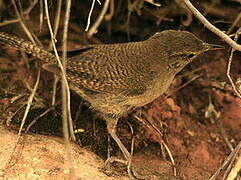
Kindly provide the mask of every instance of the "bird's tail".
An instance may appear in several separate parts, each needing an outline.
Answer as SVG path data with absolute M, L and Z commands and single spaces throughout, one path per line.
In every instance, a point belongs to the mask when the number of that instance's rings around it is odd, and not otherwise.
M 57 62 L 55 55 L 32 43 L 33 42 L 27 41 L 25 40 L 12 35 L 6 34 L 8 33 L 0 32 L 0 43 L 5 44 L 7 44 L 19 50 L 21 50 L 27 53 L 32 55 L 37 58 L 45 62 L 46 63 L 52 63 L 56 64 Z

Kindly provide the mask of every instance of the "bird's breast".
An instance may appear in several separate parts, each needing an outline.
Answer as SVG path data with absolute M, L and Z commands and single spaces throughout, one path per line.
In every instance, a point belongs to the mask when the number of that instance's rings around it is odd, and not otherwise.
M 147 89 L 144 93 L 138 96 L 133 97 L 129 99 L 128 100 L 128 104 L 129 104 L 136 107 L 140 107 L 145 105 L 151 102 L 167 91 L 167 90 L 171 84 L 174 77 L 175 76 L 170 76 L 167 78 L 165 78 L 164 76 L 161 78 L 157 78 Z

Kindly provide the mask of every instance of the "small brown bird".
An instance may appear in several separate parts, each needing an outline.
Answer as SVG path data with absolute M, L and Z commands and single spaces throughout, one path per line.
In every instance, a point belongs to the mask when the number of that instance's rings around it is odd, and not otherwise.
M 213 49 L 220 48 L 220 46 L 205 43 L 189 32 L 183 31 L 166 30 L 155 34 L 145 41 L 117 44 L 89 45 L 79 50 L 68 53 L 68 62 L 66 72 L 71 89 L 73 90 L 90 103 L 94 109 L 102 113 L 103 117 L 106 121 L 108 131 L 118 145 L 124 155 L 126 160 L 130 162 L 131 156 L 116 134 L 116 128 L 118 119 L 124 115 L 133 108 L 142 106 L 151 102 L 165 92 L 170 85 L 175 75 L 179 72 L 197 56 L 206 51 Z M 0 32 L 0 43 L 8 44 L 11 46 L 24 51 L 44 61 L 43 68 L 56 74 L 60 74 L 60 68 L 58 67 L 55 55 L 32 43 L 8 34 Z

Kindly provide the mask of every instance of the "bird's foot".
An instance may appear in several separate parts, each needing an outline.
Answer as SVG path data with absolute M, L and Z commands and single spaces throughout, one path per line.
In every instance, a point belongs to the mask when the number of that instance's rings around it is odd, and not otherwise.
M 116 162 L 121 163 L 125 165 L 128 165 L 128 161 L 126 160 L 115 157 L 109 157 L 105 162 L 105 166 L 107 166 L 111 163 Z
M 138 179 L 133 175 L 133 172 L 131 166 L 131 160 L 132 159 L 128 160 L 121 159 L 117 157 L 110 157 L 105 161 L 105 165 L 109 170 L 110 168 L 110 164 L 115 162 L 123 164 L 126 166 L 127 166 L 127 170 L 129 178 L 132 180 Z

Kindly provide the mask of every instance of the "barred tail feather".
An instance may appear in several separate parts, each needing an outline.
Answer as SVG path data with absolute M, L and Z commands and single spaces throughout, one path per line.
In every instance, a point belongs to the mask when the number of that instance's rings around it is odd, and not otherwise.
M 45 62 L 46 63 L 56 64 L 57 62 L 56 57 L 51 53 L 36 45 L 29 41 L 27 41 L 23 39 L 17 37 L 3 32 L 0 32 L 0 43 L 5 44 L 7 44 L 19 50 L 21 50 Z

